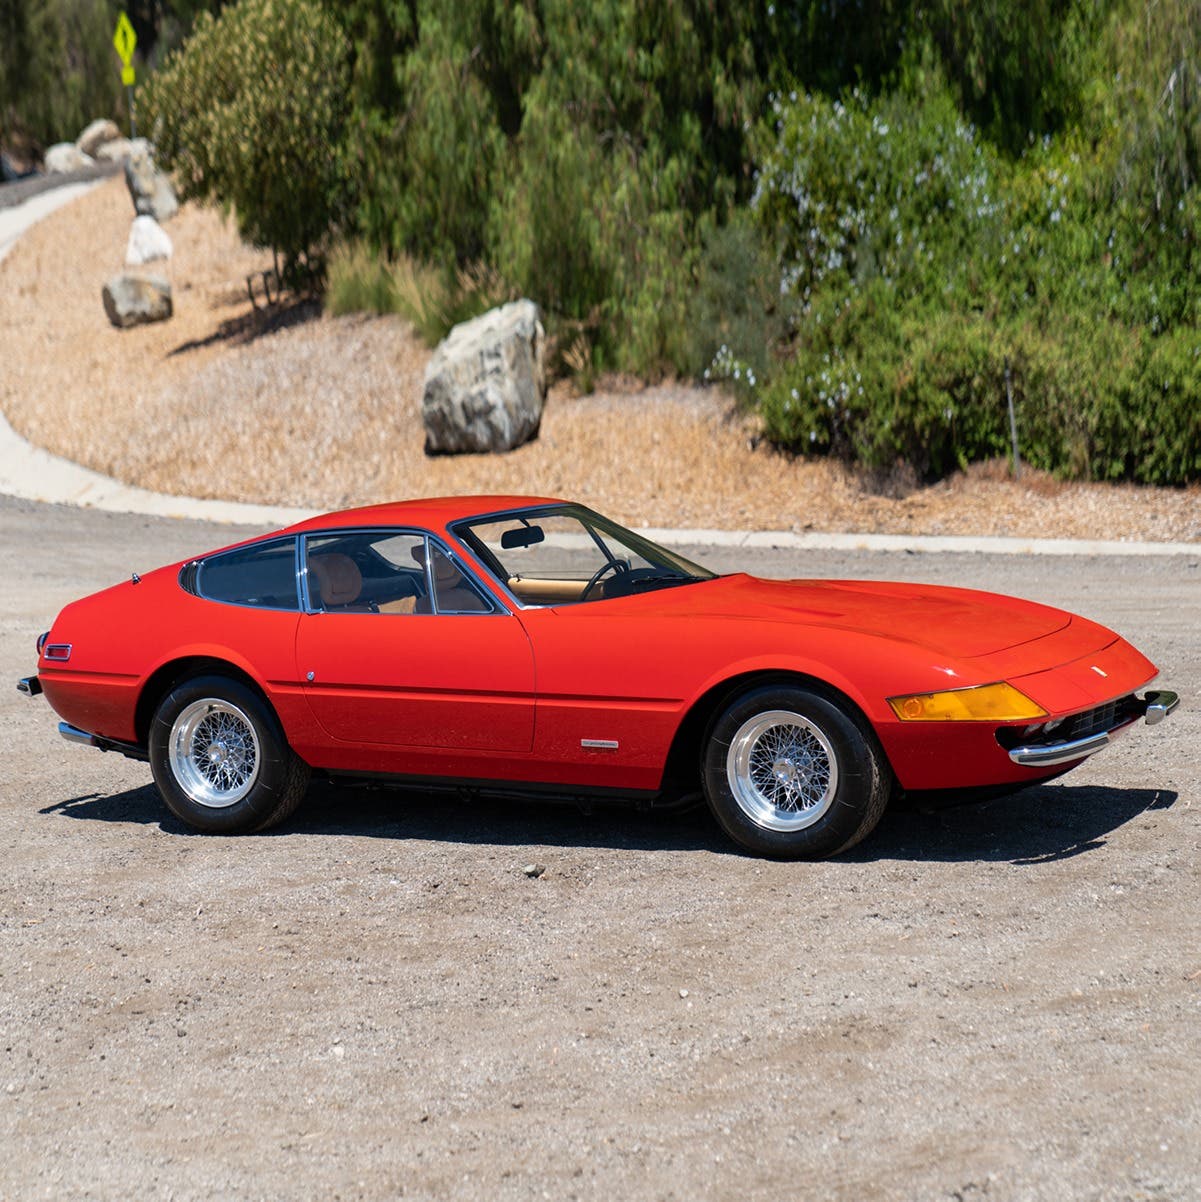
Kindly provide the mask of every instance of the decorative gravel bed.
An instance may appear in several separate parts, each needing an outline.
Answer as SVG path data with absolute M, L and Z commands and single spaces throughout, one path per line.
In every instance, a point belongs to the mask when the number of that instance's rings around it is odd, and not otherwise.
M 427 458 L 424 454 L 419 395 L 428 352 L 404 322 L 393 318 L 328 318 L 305 304 L 267 315 L 249 305 L 244 278 L 269 266 L 270 257 L 243 246 L 217 214 L 187 206 L 167 228 L 176 248 L 168 273 L 174 285 L 175 318 L 161 325 L 117 332 L 106 321 L 99 296 L 104 280 L 121 268 L 132 210 L 122 179 L 110 180 L 31 229 L 0 266 L 0 406 L 16 430 L 43 447 L 129 482 L 164 492 L 325 508 L 397 497 L 462 492 L 514 492 L 572 496 L 632 523 L 663 526 L 1201 541 L 1201 491 L 1058 483 L 1028 469 L 1016 483 L 1002 464 L 984 465 L 931 487 L 907 487 L 896 478 L 881 484 L 835 463 L 790 458 L 765 446 L 723 393 L 672 382 L 646 388 L 614 387 L 579 399 L 563 384 L 552 391 L 539 440 L 507 455 Z

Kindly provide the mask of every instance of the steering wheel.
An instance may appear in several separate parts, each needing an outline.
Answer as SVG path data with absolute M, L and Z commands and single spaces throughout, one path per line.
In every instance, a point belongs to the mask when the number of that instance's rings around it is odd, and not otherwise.
M 581 594 L 581 600 L 587 599 L 589 594 L 598 584 L 605 575 L 611 571 L 622 573 L 628 572 L 630 568 L 628 561 L 614 558 L 608 560 L 592 574 Z

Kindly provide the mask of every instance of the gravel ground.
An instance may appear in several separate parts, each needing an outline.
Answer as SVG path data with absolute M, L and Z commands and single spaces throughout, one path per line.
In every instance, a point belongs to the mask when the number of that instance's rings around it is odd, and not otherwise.
M 1201 541 L 1201 491 L 1059 484 L 1032 471 L 1013 483 L 1003 464 L 985 465 L 931 488 L 907 488 L 900 479 L 876 483 L 830 462 L 795 460 L 769 449 L 720 392 L 671 383 L 645 389 L 611 388 L 581 399 L 561 385 L 549 401 L 540 439 L 506 456 L 425 457 L 419 405 L 427 351 L 399 319 L 325 318 L 304 304 L 266 317 L 249 308 L 244 277 L 269 265 L 267 257 L 244 248 L 214 214 L 188 207 L 167 227 L 177 250 L 171 266 L 177 315 L 167 324 L 121 332 L 107 325 L 98 297 L 105 278 L 120 268 L 132 212 L 122 179 L 107 182 L 30 230 L 0 267 L 0 323 L 5 347 L 0 406 L 16 429 L 37 444 L 125 481 L 166 492 L 322 508 L 400 497 L 465 492 L 525 492 L 576 497 L 635 525 L 705 528 L 1002 535 Z
M 1201 560 L 725 552 L 698 549 L 703 561 L 775 575 L 872 576 L 987 586 L 1069 606 L 1117 627 L 1156 660 L 1185 703 L 1162 727 L 1139 730 L 1062 781 L 1003 801 L 938 814 L 896 812 L 852 855 L 819 865 L 766 863 L 735 853 L 702 812 L 671 818 L 514 805 L 461 805 L 423 795 L 338 792 L 315 785 L 295 820 L 269 835 L 231 839 L 187 835 L 160 807 L 145 766 L 62 743 L 47 705 L 0 689 L 6 768 L 0 783 L 0 1198 L 691 1199 L 1201 1199 L 1201 793 L 1201 727 L 1194 683 L 1201 673 Z M 138 570 L 230 541 L 236 530 L 0 501 L 0 678 L 31 671 L 34 638 L 65 601 Z

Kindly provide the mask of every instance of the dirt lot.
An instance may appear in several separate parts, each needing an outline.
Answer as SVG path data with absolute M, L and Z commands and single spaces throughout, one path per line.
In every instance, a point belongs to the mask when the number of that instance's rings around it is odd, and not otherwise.
M 1002 802 L 930 816 L 898 811 L 852 856 L 818 865 L 766 863 L 734 853 L 702 812 L 675 819 L 527 806 L 463 806 L 419 795 L 341 793 L 315 786 L 296 820 L 272 835 L 234 839 L 189 836 L 161 809 L 144 766 L 62 743 L 47 705 L 18 697 L 10 682 L 34 668 L 33 640 L 64 601 L 137 570 L 231 540 L 231 530 L 0 502 L 0 686 L 5 771 L 0 786 L 0 930 L 0 1198 L 504 1198 L 1195 1199 L 1201 1196 L 1201 722 L 1194 683 L 1201 671 L 1201 557 L 1152 560 L 738 553 L 763 574 L 872 575 L 984 585 L 1070 606 L 1120 628 L 1158 662 L 1186 708 L 1056 783 Z M 720 568 L 735 554 L 695 552 Z M 533 860 L 547 867 L 539 880 L 521 872 Z

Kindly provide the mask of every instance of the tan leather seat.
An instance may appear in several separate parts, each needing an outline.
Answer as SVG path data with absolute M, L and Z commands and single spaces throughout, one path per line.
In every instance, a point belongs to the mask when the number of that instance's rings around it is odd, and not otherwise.
M 317 584 L 316 594 L 311 600 L 325 609 L 342 608 L 353 605 L 359 598 L 362 587 L 361 571 L 349 556 L 336 552 L 326 552 L 309 558 L 310 581 Z
M 417 608 L 418 600 L 417 596 L 407 596 L 382 602 L 378 605 L 379 612 L 384 613 L 412 614 L 418 612 Z
M 487 612 L 489 607 L 478 595 L 475 590 L 466 584 L 462 575 L 447 556 L 435 549 L 433 560 L 433 574 L 438 610 L 442 612 Z M 433 613 L 433 606 L 428 596 L 417 600 L 416 613 Z M 425 563 L 424 547 L 413 547 L 412 554 L 417 563 Z

